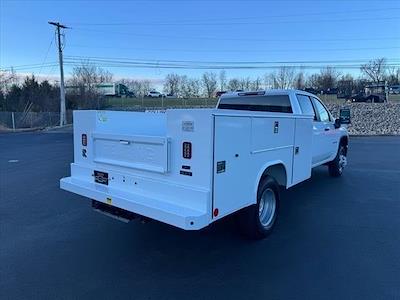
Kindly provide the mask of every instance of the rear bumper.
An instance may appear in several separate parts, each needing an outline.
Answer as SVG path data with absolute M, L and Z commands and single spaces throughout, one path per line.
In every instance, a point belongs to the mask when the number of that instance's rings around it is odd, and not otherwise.
M 134 193 L 119 189 L 95 183 L 89 182 L 72 177 L 67 177 L 60 180 L 60 188 L 80 195 L 92 199 L 147 217 L 153 219 L 187 230 L 197 230 L 207 226 L 211 221 L 211 213 L 190 208 L 179 204 L 182 199 L 177 199 L 177 201 L 164 200 L 161 196 L 156 197 L 142 194 Z

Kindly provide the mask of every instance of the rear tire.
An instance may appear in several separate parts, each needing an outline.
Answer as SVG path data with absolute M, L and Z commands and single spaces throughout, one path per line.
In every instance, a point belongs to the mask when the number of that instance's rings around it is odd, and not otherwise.
M 279 186 L 273 178 L 267 176 L 261 181 L 257 194 L 257 203 L 242 210 L 239 215 L 239 226 L 244 235 L 252 239 L 262 239 L 269 235 L 272 231 L 277 217 L 279 205 Z
M 347 151 L 346 146 L 344 143 L 340 143 L 338 151 L 336 156 L 335 159 L 328 164 L 328 168 L 330 176 L 335 177 L 339 177 L 342 175 L 344 168 L 347 164 Z

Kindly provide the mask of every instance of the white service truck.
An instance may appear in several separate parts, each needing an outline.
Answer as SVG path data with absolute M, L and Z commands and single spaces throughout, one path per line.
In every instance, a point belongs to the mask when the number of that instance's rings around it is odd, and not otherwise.
M 229 93 L 222 95 L 215 109 L 175 109 L 164 112 L 74 111 L 74 161 L 71 165 L 71 176 L 61 179 L 60 188 L 92 199 L 92 206 L 99 211 L 122 220 L 130 220 L 137 216 L 158 220 L 186 230 L 198 230 L 226 216 L 237 212 L 241 228 L 252 238 L 264 238 L 272 229 L 278 213 L 280 188 L 289 188 L 309 178 L 313 167 L 326 164 L 332 176 L 340 176 L 347 162 L 348 134 L 340 119 L 335 120 L 321 101 L 315 96 L 307 92 L 295 90 L 273 90 L 267 91 Z M 348 123 L 348 114 L 342 121 Z

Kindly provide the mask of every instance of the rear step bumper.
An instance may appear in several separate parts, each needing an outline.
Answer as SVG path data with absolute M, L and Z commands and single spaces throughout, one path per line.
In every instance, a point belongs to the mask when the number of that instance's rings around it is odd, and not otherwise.
M 129 211 L 95 200 L 92 200 L 92 206 L 94 210 L 98 212 L 118 220 L 127 223 L 136 218 L 138 215 Z
M 143 216 L 163 222 L 186 230 L 197 230 L 206 227 L 211 221 L 211 215 L 205 211 L 196 210 L 168 201 L 168 202 L 158 198 L 154 198 L 117 189 L 102 185 L 81 180 L 71 177 L 67 177 L 60 180 L 60 188 L 98 201 L 121 209 L 131 213 Z M 179 203 L 179 199 L 177 199 L 176 203 Z M 110 215 L 110 212 L 105 213 Z

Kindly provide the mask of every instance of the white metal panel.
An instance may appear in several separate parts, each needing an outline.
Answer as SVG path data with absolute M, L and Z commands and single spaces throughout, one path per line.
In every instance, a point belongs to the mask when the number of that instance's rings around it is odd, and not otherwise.
M 215 120 L 214 188 L 213 207 L 218 209 L 219 215 L 216 219 L 220 218 L 239 209 L 250 205 L 256 203 L 256 197 L 258 184 L 262 174 L 269 166 L 279 164 L 285 169 L 286 174 L 287 186 L 291 186 L 294 132 L 294 125 L 295 121 L 294 117 L 291 118 L 275 116 L 256 117 L 246 116 L 226 116 L 216 115 Z M 218 173 L 218 163 L 225 161 L 225 172 Z M 276 130 L 275 122 L 278 122 L 278 130 Z
M 162 194 L 155 195 L 143 193 L 143 190 L 139 189 L 135 191 L 129 190 L 123 190 L 105 186 L 100 186 L 92 182 L 85 181 L 80 178 L 71 177 L 67 177 L 60 180 L 60 187 L 65 190 L 84 196 L 90 199 L 94 199 L 147 217 L 152 218 L 183 229 L 190 230 L 195 230 L 200 229 L 208 225 L 210 221 L 210 217 L 206 210 L 198 210 L 194 207 L 182 206 L 177 197 L 174 202 L 169 201 L 165 201 Z M 190 194 L 196 194 L 196 198 L 201 202 L 205 202 L 204 198 L 208 198 L 207 192 L 194 191 Z
M 253 202 L 252 195 L 253 181 L 252 171 L 249 164 L 250 156 L 250 144 L 251 118 L 247 117 L 239 117 L 215 116 L 215 143 L 214 166 L 214 195 L 213 208 L 219 210 L 218 219 L 243 207 L 247 206 Z M 219 172 L 216 165 L 225 163 L 225 171 Z
M 171 175 L 177 182 L 211 189 L 212 159 L 213 140 L 212 113 L 213 110 L 207 109 L 179 109 L 177 110 L 167 110 L 168 120 L 167 124 L 168 128 L 168 135 L 171 139 Z M 192 143 L 192 158 L 189 159 L 183 158 L 182 147 L 184 142 L 188 142 Z M 191 172 L 192 176 L 180 175 L 183 165 L 191 168 L 185 171 Z M 189 122 L 192 125 L 188 126 Z
M 312 144 L 313 140 L 312 139 L 313 130 L 312 119 L 303 119 L 299 118 L 295 120 L 294 148 L 293 157 L 292 180 L 291 184 L 294 185 L 306 179 L 310 178 L 311 174 L 312 152 L 313 145 Z
M 252 153 L 266 151 L 277 148 L 288 147 L 292 147 L 293 143 L 294 123 L 294 118 L 281 118 L 274 116 L 269 117 L 259 118 L 252 118 L 251 141 L 251 149 Z
M 138 136 L 115 134 L 92 133 L 94 152 L 93 162 L 108 164 L 124 167 L 163 173 L 169 172 L 168 163 L 169 153 L 168 140 L 166 137 L 148 136 Z

